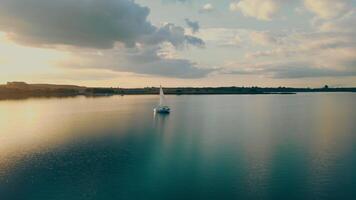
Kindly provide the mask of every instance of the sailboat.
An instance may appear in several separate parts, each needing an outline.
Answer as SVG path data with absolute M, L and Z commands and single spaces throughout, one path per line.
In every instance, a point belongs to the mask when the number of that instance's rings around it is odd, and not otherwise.
M 170 109 L 169 107 L 165 105 L 165 100 L 164 93 L 161 85 L 160 87 L 160 99 L 159 104 L 158 106 L 154 108 L 154 112 L 159 113 L 167 114 L 170 113 Z

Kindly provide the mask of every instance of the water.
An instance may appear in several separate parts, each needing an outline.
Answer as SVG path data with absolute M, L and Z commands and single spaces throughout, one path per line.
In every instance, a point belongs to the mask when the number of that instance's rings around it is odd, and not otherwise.
M 152 109 L 158 102 L 158 96 L 136 96 L 88 98 L 83 97 L 0 101 L 0 200 L 70 200 L 91 199 L 99 200 L 124 199 L 247 199 L 356 199 L 356 94 L 349 93 L 335 94 L 321 94 L 272 95 L 180 96 L 168 96 L 167 100 L 172 109 L 172 114 L 154 116 Z

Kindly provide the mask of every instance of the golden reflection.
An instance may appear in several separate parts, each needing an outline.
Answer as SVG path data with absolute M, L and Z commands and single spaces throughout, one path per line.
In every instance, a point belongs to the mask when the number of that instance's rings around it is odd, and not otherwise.
M 350 146 L 352 146 L 352 142 L 347 134 L 352 133 L 350 125 L 353 118 L 350 119 L 350 114 L 349 99 L 342 96 L 338 96 L 337 94 L 323 94 L 325 97 L 321 96 L 314 101 L 313 108 L 310 112 L 315 120 L 313 132 L 310 142 L 311 161 L 310 165 L 310 179 L 311 189 L 317 193 L 326 189 L 325 187 L 332 182 L 334 177 L 332 173 L 338 165 L 339 160 L 343 160 L 343 158 L 348 151 Z
M 49 151 L 51 149 L 59 147 L 64 144 L 71 141 L 84 139 L 91 137 L 98 136 L 98 133 L 103 134 L 108 133 L 114 129 L 115 133 L 124 133 L 127 131 L 122 131 L 137 123 L 135 123 L 136 114 L 132 112 L 138 104 L 146 103 L 151 101 L 150 97 L 143 98 L 131 97 L 124 98 L 117 96 L 118 97 L 95 98 L 90 98 L 82 97 L 58 99 L 35 99 L 8 101 L 0 101 L 0 124 L 1 128 L 0 137 L 0 171 L 15 163 L 24 156 L 37 152 Z

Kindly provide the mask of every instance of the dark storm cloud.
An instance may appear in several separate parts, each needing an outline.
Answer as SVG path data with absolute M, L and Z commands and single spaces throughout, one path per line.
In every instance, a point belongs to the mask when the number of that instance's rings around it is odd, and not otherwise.
M 200 28 L 199 22 L 197 21 L 191 21 L 190 19 L 186 18 L 185 21 L 188 26 L 192 31 L 194 33 L 198 32 Z

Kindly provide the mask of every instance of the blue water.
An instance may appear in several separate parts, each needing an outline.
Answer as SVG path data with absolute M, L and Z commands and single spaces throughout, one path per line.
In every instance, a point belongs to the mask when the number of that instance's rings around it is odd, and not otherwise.
M 89 200 L 191 199 L 356 199 L 356 93 L 321 93 L 319 94 L 273 95 L 176 96 L 168 96 L 167 101 L 173 112 L 168 115 L 154 115 L 152 109 L 158 102 L 157 96 L 122 96 L 92 98 L 80 97 L 66 98 L 14 100 L 0 101 L 0 200 Z

